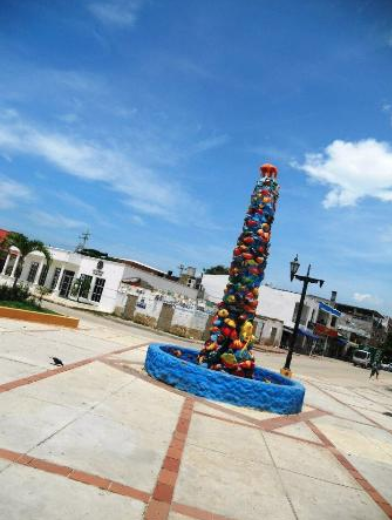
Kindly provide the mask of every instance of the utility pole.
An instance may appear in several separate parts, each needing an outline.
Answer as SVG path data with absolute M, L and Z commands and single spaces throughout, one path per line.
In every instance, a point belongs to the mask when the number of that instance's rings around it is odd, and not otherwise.
M 87 230 L 79 236 L 79 242 L 75 250 L 75 252 L 78 252 L 84 249 L 85 249 L 91 235 L 92 234 L 88 231 L 90 230 Z

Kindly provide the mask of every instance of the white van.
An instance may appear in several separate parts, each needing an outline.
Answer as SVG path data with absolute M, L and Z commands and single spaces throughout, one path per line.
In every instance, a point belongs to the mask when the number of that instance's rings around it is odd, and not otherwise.
M 371 353 L 367 351 L 363 350 L 356 350 L 353 355 L 353 358 L 352 358 L 354 366 L 358 365 L 367 368 L 371 365 Z

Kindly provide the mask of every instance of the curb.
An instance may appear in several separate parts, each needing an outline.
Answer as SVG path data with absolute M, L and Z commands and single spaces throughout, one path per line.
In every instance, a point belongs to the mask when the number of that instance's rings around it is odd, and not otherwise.
M 4 307 L 0 306 L 0 318 L 6 318 L 50 325 L 58 326 L 75 329 L 78 328 L 79 323 L 79 319 L 71 317 L 55 315 L 42 312 L 38 312 L 16 309 L 8 307 Z

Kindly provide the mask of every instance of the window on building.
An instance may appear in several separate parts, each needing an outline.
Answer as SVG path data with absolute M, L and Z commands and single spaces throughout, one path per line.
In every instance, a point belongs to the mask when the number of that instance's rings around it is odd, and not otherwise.
M 308 315 L 310 308 L 306 305 L 304 305 L 302 311 L 300 320 L 300 324 L 305 325 L 307 324 L 308 319 Z M 293 322 L 295 323 L 297 316 L 299 307 L 299 303 L 298 301 L 295 305 L 295 307 L 293 317 Z
M 331 323 L 331 327 L 334 328 L 336 326 L 337 318 L 338 317 L 332 317 Z
M 36 275 L 38 270 L 39 264 L 38 262 L 32 262 L 30 268 L 27 278 L 27 282 L 34 283 Z
M 90 289 L 92 280 L 92 276 L 84 274 L 81 274 L 80 279 L 80 288 L 79 297 L 87 299 L 89 294 Z
M 272 327 L 270 339 L 271 343 L 274 344 L 274 342 L 275 342 L 278 330 L 276 327 Z
M 47 277 L 49 266 L 46 264 L 43 268 L 41 272 L 38 284 L 41 286 L 43 286 L 45 283 Z
M 7 276 L 11 276 L 15 262 L 17 261 L 17 256 L 13 255 L 12 254 L 7 265 L 7 267 L 5 273 Z
M 50 288 L 52 289 L 50 290 L 54 290 L 56 286 L 61 272 L 61 268 L 60 267 L 56 267 L 54 273 L 51 284 Z
M 92 301 L 96 302 L 100 302 L 102 295 L 105 283 L 106 280 L 102 278 L 97 278 L 95 284 L 93 292 L 91 298 Z

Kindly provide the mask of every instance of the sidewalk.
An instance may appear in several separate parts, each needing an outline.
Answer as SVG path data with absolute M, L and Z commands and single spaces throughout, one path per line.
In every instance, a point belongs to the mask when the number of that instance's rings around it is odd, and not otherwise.
M 0 508 L 6 520 L 108 519 L 121 520 L 245 520 L 267 519 L 374 520 L 392 518 L 392 418 L 384 413 L 392 411 L 392 374 L 382 373 L 378 382 L 368 382 L 366 372 L 344 364 L 297 358 L 295 368 L 307 388 L 306 405 L 301 414 L 287 417 L 208 401 L 180 392 L 149 378 L 142 369 L 148 342 L 157 340 L 138 328 L 119 326 L 113 322 L 85 317 L 78 331 L 0 320 Z M 274 368 L 282 363 L 280 354 L 257 353 L 257 357 L 267 366 Z M 50 356 L 61 357 L 66 367 L 58 369 L 49 364 Z

